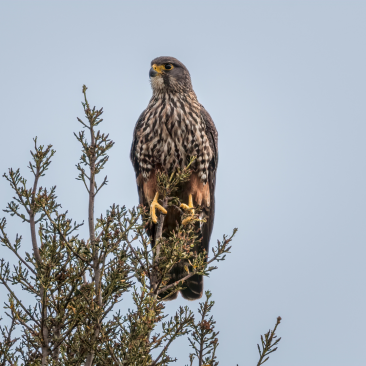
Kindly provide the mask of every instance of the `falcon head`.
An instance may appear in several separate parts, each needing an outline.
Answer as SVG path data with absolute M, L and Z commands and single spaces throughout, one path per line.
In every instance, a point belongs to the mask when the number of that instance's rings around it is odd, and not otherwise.
M 188 92 L 192 91 L 192 87 L 191 80 L 189 72 L 185 66 L 180 61 L 173 57 L 161 56 L 151 61 L 151 68 L 149 72 L 150 80 L 153 91 L 153 93 L 170 92 Z

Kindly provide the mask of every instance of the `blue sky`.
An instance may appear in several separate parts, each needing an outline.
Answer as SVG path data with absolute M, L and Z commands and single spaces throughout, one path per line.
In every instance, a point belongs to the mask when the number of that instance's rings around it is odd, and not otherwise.
M 96 214 L 104 212 L 113 202 L 133 207 L 138 201 L 129 152 L 135 122 L 151 96 L 148 74 L 151 59 L 163 55 L 174 56 L 183 62 L 191 73 L 193 85 L 199 100 L 211 114 L 219 132 L 220 157 L 216 195 L 217 205 L 213 242 L 236 227 L 240 228 L 230 256 L 205 283 L 205 288 L 210 289 L 216 302 L 214 313 L 220 335 L 219 359 L 222 365 L 256 365 L 258 336 L 273 325 L 278 314 L 284 319 L 278 331 L 282 339 L 279 349 L 271 358 L 268 366 L 364 365 L 365 324 L 366 233 L 365 114 L 366 86 L 366 2 L 359 1 L 172 1 L 168 2 L 136 1 L 4 1 L 0 3 L 0 88 L 1 116 L 0 171 L 20 167 L 25 176 L 31 178 L 26 168 L 34 135 L 43 144 L 53 144 L 57 153 L 42 185 L 57 185 L 58 199 L 76 221 L 82 221 L 87 215 L 87 198 L 81 183 L 75 180 L 79 146 L 72 133 L 80 130 L 75 117 L 82 117 L 81 86 L 87 84 L 90 102 L 105 109 L 103 129 L 115 142 L 106 171 L 110 182 L 97 199 Z M 17 231 L 24 235 L 24 250 L 30 250 L 29 229 L 11 217 L 8 227 L 12 237 Z M 172 349 L 182 365 L 188 362 L 188 343 L 181 339 Z M 4 178 L 0 183 L 0 207 L 4 208 L 12 193 Z M 166 305 L 170 312 L 186 302 L 181 299 Z M 10 260 L 10 254 L 2 248 L 1 255 Z M 198 303 L 188 303 L 194 309 Z

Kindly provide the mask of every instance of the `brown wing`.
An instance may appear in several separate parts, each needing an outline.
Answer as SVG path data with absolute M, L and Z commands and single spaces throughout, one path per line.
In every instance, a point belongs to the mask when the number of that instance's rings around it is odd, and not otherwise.
M 133 139 L 130 152 L 130 159 L 132 163 L 133 167 L 135 171 L 137 188 L 139 197 L 139 203 L 145 205 L 149 204 L 148 203 L 143 193 L 142 184 L 138 184 L 137 180 L 139 179 L 140 175 L 140 169 L 137 161 L 136 154 L 136 150 L 137 138 L 142 122 L 145 111 L 143 111 L 139 117 L 136 123 L 133 134 Z
M 218 133 L 215 126 L 214 122 L 209 114 L 201 104 L 201 115 L 206 127 L 206 133 L 209 139 L 211 149 L 213 153 L 213 157 L 210 163 L 209 168 L 208 182 L 210 191 L 210 206 L 207 211 L 207 222 L 203 225 L 202 230 L 202 246 L 208 253 L 209 249 L 209 243 L 213 227 L 214 222 L 215 208 L 215 194 L 216 176 L 216 172 L 218 164 Z
M 130 159 L 134 168 L 135 172 L 137 178 L 140 173 L 139 168 L 139 166 L 136 157 L 136 152 L 137 136 L 141 127 L 141 125 L 145 111 L 143 111 L 139 117 L 135 125 L 133 133 L 133 138 L 130 151 Z

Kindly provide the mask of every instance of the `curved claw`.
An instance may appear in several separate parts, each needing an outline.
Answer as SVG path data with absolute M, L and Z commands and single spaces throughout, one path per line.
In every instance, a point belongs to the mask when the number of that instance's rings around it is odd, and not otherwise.
M 190 216 L 189 216 L 182 221 L 182 225 L 186 225 L 187 224 L 193 219 L 194 219 L 195 212 L 193 204 L 193 200 L 192 195 L 191 193 L 189 196 L 189 201 L 188 205 L 182 203 L 180 206 L 183 209 L 187 211 L 189 210 L 190 212 Z
M 156 214 L 156 209 L 157 209 L 164 214 L 167 214 L 167 210 L 162 206 L 158 203 L 159 192 L 156 192 L 154 199 L 151 204 L 150 207 L 150 215 L 152 219 L 153 223 L 155 223 L 155 225 L 158 221 Z

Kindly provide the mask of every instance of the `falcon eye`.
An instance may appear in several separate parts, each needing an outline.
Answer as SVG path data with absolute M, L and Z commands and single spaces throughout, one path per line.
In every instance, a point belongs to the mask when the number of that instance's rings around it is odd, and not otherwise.
M 171 70 L 173 67 L 174 66 L 170 64 L 166 64 L 165 67 L 166 70 Z

